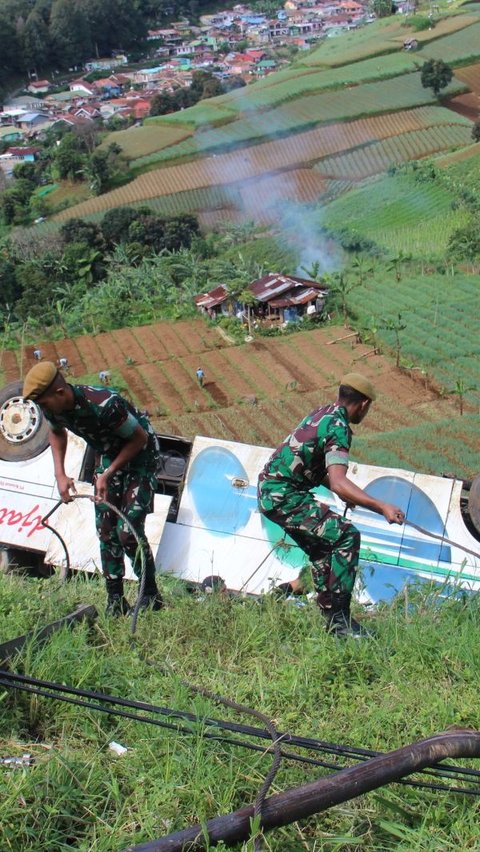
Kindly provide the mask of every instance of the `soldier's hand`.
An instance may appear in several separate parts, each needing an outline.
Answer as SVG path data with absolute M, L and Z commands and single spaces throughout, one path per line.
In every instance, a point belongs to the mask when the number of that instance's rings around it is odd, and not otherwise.
M 97 475 L 95 482 L 95 498 L 96 502 L 100 502 L 104 501 L 107 497 L 108 491 L 108 476 L 106 470 L 102 473 Z
M 73 498 L 72 494 L 77 494 L 74 479 L 64 474 L 64 475 L 57 477 L 57 487 L 61 498 L 63 502 L 71 502 Z
M 397 523 L 395 524 L 403 524 L 405 520 L 405 515 L 403 511 L 398 507 L 388 503 L 384 503 L 382 508 L 382 512 L 385 518 L 389 524 Z

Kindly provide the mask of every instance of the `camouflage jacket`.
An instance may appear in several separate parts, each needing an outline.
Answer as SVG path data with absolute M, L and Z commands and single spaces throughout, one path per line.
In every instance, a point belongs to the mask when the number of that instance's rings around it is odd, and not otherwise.
M 139 412 L 132 404 L 111 389 L 77 385 L 70 385 L 73 391 L 75 402 L 74 409 L 54 415 L 46 410 L 44 413 L 51 429 L 57 431 L 66 428 L 82 438 L 102 456 L 102 462 L 105 467 L 116 457 L 124 445 L 131 437 L 137 425 L 141 426 L 148 435 L 147 445 L 124 468 L 132 470 L 155 470 L 159 459 L 159 445 L 157 437 L 147 417 Z
M 316 409 L 305 418 L 272 455 L 259 476 L 258 491 L 259 508 L 263 513 L 282 505 L 292 507 L 301 503 L 307 493 L 313 488 L 320 485 L 325 477 L 329 466 L 335 464 L 348 465 L 348 458 L 352 437 L 352 433 L 348 423 L 348 414 L 344 407 L 331 404 Z

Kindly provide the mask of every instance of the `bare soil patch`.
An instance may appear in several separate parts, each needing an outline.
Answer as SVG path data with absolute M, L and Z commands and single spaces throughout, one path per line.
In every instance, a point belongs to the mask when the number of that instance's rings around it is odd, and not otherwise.
M 78 349 L 83 362 L 85 365 L 87 373 L 93 373 L 106 368 L 103 355 L 96 342 L 96 338 L 88 336 L 83 336 L 76 339 Z

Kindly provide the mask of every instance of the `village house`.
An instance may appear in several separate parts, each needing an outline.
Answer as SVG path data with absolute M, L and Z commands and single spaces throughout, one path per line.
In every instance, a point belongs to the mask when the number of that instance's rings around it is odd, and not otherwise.
M 0 143 L 5 143 L 21 141 L 24 137 L 23 131 L 19 128 L 12 125 L 0 125 Z
M 26 90 L 34 94 L 41 94 L 46 92 L 49 90 L 51 83 L 47 80 L 38 80 L 30 82 Z
M 119 54 L 114 57 L 93 59 L 84 63 L 84 67 L 87 72 L 108 70 L 128 64 L 128 58 L 123 54 Z
M 302 278 L 274 273 L 270 273 L 250 283 L 247 288 L 255 295 L 256 303 L 250 310 L 254 320 L 277 324 L 301 321 L 302 317 L 321 315 L 329 289 L 324 283 Z M 214 318 L 234 313 L 240 319 L 245 319 L 247 315 L 246 307 L 240 302 L 232 303 L 232 299 L 226 286 L 220 285 L 211 291 L 195 296 L 195 303 L 198 310 Z

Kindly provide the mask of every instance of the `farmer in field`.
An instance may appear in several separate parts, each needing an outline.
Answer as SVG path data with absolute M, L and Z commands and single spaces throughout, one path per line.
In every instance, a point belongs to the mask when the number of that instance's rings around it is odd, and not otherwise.
M 200 366 L 196 371 L 196 376 L 200 387 L 204 387 L 204 381 L 205 375 L 204 371 Z
M 404 512 L 396 506 L 378 500 L 368 495 L 347 477 L 349 451 L 352 439 L 350 424 L 359 424 L 365 418 L 376 395 L 371 382 L 359 373 L 349 373 L 342 379 L 336 403 L 318 407 L 302 421 L 273 454 L 259 476 L 258 499 L 260 512 L 280 526 L 301 548 L 310 558 L 314 585 L 317 595 L 317 602 L 326 618 L 328 630 L 338 636 L 364 637 L 370 635 L 350 614 L 351 598 L 359 559 L 360 533 L 351 522 L 331 511 L 327 505 L 317 502 L 311 490 L 324 483 L 350 507 L 358 505 L 384 516 L 388 522 L 402 524 L 405 519 Z
M 82 437 L 96 452 L 95 499 L 96 526 L 100 541 L 101 560 L 108 594 L 107 615 L 127 615 L 131 608 L 124 595 L 123 583 L 124 569 L 124 554 L 130 556 L 137 577 L 141 575 L 141 558 L 137 542 L 129 527 L 101 501 L 106 500 L 121 511 L 131 523 L 143 545 L 145 578 L 144 592 L 139 605 L 141 609 L 161 610 L 162 599 L 156 584 L 154 558 L 146 537 L 144 527 L 146 515 L 153 510 L 153 500 L 156 484 L 156 472 L 159 460 L 159 443 L 150 422 L 126 400 L 110 389 L 69 384 L 53 362 L 43 362 L 34 366 L 26 375 L 23 391 L 24 398 L 33 400 L 41 407 L 50 427 L 50 440 L 58 490 L 63 501 L 70 502 L 75 491 L 74 481 L 65 471 L 64 463 L 67 446 L 67 429 Z

